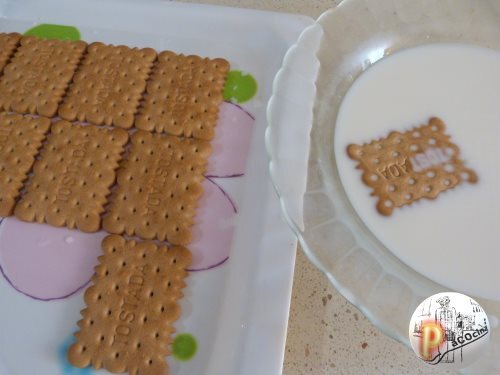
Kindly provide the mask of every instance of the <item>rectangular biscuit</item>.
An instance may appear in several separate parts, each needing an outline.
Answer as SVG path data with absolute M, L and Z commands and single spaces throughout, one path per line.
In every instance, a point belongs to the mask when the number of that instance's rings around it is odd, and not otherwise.
M 378 212 L 385 216 L 391 216 L 395 208 L 413 204 L 422 199 L 435 200 L 440 194 L 465 182 L 475 184 L 479 180 L 475 171 L 467 167 L 460 156 L 460 148 L 451 140 L 451 136 L 446 133 L 446 125 L 441 119 L 434 117 L 429 119 L 428 123 L 403 132 L 395 131 L 390 132 L 387 137 L 362 144 L 352 144 L 348 146 L 347 151 L 348 156 L 357 162 L 357 169 L 362 170 L 362 182 L 373 190 L 371 195 L 378 197 L 376 207 Z
M 13 112 L 37 114 L 48 117 L 55 116 L 59 104 L 86 48 L 86 43 L 81 41 L 46 40 L 31 36 L 26 36 L 21 38 L 19 46 L 10 63 L 5 66 L 3 75 L 0 79 L 0 109 Z
M 191 227 L 194 220 L 196 205 L 203 191 L 201 185 L 211 147 L 208 142 L 191 139 L 182 139 L 172 136 L 164 136 L 143 131 L 138 131 L 131 136 L 131 147 L 128 155 L 117 174 L 118 187 L 111 198 L 109 213 L 103 220 L 103 228 L 110 233 L 136 235 L 144 239 L 153 239 L 166 240 L 172 244 L 185 245 L 191 241 Z
M 60 108 L 59 115 L 64 119 L 71 121 L 77 120 L 90 122 L 99 125 L 113 125 L 127 129 L 132 127 L 141 96 L 145 89 L 151 68 L 156 58 L 156 52 L 149 48 L 141 49 L 118 46 L 107 45 L 97 42 L 89 45 L 87 54 L 74 78 L 68 94 Z
M 40 117 L 37 118 L 15 114 L 0 113 L 0 217 L 6 217 L 12 214 L 16 201 L 25 180 L 35 161 L 36 157 L 51 123 L 48 118 Z
M 128 139 L 128 134 L 125 130 L 100 128 L 92 125 L 84 126 L 76 125 L 62 120 L 52 125 L 51 133 L 47 138 L 47 142 L 33 168 L 34 173 L 27 186 L 27 190 L 16 207 L 15 212 L 16 217 L 24 221 L 46 222 L 51 225 L 58 227 L 65 226 L 69 228 L 77 228 L 85 232 L 94 232 L 100 229 L 101 220 L 100 216 L 103 211 L 112 185 L 115 181 L 115 171 L 118 167 L 124 147 Z
M 164 51 L 159 55 L 157 63 L 153 70 L 152 77 L 147 86 L 147 94 L 136 120 L 136 127 L 143 130 L 163 132 L 173 135 L 192 137 L 205 140 L 211 140 L 214 136 L 214 129 L 217 121 L 219 106 L 223 99 L 223 91 L 229 69 L 229 64 L 226 60 L 218 58 L 212 60 L 195 56 L 178 55 L 169 51 Z
M 164 357 L 169 354 L 169 347 L 172 341 L 171 336 L 175 331 L 173 324 L 180 315 L 179 299 L 183 296 L 182 290 L 185 286 L 186 268 L 191 264 L 191 255 L 187 248 L 159 246 L 152 242 L 137 243 L 133 241 L 127 241 L 120 236 L 110 235 L 104 239 L 102 245 L 103 253 L 95 270 L 91 285 L 84 294 L 84 300 L 87 307 L 81 312 L 82 318 L 78 323 L 80 331 L 75 334 L 77 342 L 68 349 L 67 356 L 70 363 L 74 366 L 84 368 L 90 365 L 97 369 L 104 368 L 113 373 L 127 372 L 132 375 L 164 375 L 168 373 L 168 367 Z
M 0 72 L 4 68 L 7 63 L 14 53 L 18 45 L 21 35 L 17 33 L 0 33 Z

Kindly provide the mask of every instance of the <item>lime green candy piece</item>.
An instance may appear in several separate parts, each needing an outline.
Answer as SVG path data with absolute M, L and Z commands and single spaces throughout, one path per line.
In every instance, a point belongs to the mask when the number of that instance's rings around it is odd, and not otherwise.
M 25 35 L 35 36 L 47 39 L 53 39 L 68 40 L 75 41 L 80 40 L 80 33 L 78 29 L 72 26 L 59 25 L 53 24 L 40 24 L 26 31 L 24 34 Z
M 253 98 L 257 92 L 258 86 L 256 81 L 252 75 L 245 73 L 235 70 L 237 71 L 229 71 L 223 95 L 225 100 L 231 101 L 235 101 L 238 103 L 242 103 L 247 101 Z
M 180 334 L 175 337 L 172 347 L 173 356 L 177 359 L 181 361 L 187 361 L 193 358 L 196 353 L 197 349 L 197 343 L 195 338 L 190 334 Z

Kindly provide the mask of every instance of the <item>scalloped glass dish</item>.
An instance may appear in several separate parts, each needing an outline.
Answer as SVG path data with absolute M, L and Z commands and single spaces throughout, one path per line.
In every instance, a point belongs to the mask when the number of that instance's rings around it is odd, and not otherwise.
M 286 217 L 310 260 L 325 273 L 334 286 L 379 328 L 388 335 L 407 345 L 408 322 L 414 310 L 422 300 L 435 293 L 449 289 L 427 278 L 402 262 L 373 235 L 352 207 L 340 179 L 333 150 L 337 114 L 344 97 L 357 77 L 376 62 L 403 49 L 431 43 L 463 43 L 500 50 L 500 2 L 491 0 L 478 2 L 473 0 L 416 1 L 408 0 L 346 0 L 337 7 L 323 14 L 314 25 L 305 30 L 298 41 L 286 54 L 282 68 L 275 79 L 273 94 L 268 106 L 268 129 L 266 135 L 266 143 L 270 158 L 270 171 Z M 464 370 L 463 373 L 500 373 L 500 302 L 472 296 L 482 305 L 489 316 L 492 328 L 492 341 L 483 360 Z

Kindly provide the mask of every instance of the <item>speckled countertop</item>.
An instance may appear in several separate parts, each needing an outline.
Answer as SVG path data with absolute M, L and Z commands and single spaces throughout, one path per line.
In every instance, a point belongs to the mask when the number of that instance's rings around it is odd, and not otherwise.
M 293 375 L 312 374 L 316 375 L 335 374 L 450 374 L 426 365 L 416 357 L 410 349 L 386 336 L 376 328 L 351 304 L 333 288 L 325 276 L 310 263 L 299 248 L 297 255 L 290 313 L 283 375 Z M 182 0 L 180 1 L 224 5 L 303 14 L 316 18 L 322 13 L 338 4 L 339 0 Z
M 311 264 L 300 250 L 297 254 L 293 288 L 283 375 L 293 375 L 312 374 L 316 375 L 337 374 L 450 374 L 446 371 L 439 371 L 418 359 L 410 349 L 383 334 L 376 328 L 351 304 L 333 288 L 324 275 Z

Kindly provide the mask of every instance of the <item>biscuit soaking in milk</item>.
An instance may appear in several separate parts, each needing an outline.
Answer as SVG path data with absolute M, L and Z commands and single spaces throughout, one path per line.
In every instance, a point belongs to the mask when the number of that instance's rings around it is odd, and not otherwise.
M 375 237 L 404 262 L 422 274 L 443 285 L 488 298 L 500 298 L 500 291 L 495 285 L 496 265 L 499 261 L 500 232 L 497 227 L 500 220 L 500 172 L 500 109 L 498 93 L 500 89 L 500 53 L 487 48 L 460 44 L 430 44 L 403 50 L 384 58 L 365 71 L 354 83 L 344 98 L 337 117 L 334 139 L 334 152 L 339 174 L 346 194 L 356 212 Z M 390 171 L 396 172 L 396 165 L 408 167 L 411 173 L 435 182 L 422 185 L 422 191 L 411 191 L 419 183 L 414 176 L 406 175 L 399 170 L 395 180 L 388 181 Z M 432 118 L 439 118 L 445 128 L 438 138 L 418 131 L 429 125 Z M 399 191 L 398 199 L 380 203 L 381 198 L 396 196 L 397 189 L 403 187 L 409 191 Z M 376 190 L 377 182 L 385 181 L 383 193 Z M 407 149 L 401 149 L 401 140 L 407 141 Z M 379 144 L 387 150 L 370 150 Z M 443 176 L 454 174 L 458 182 Z M 355 148 L 356 153 L 345 151 L 350 146 Z M 395 134 L 407 135 L 400 139 L 393 138 Z M 383 213 L 382 203 L 390 207 Z M 377 156 L 371 155 L 371 151 L 382 152 Z

